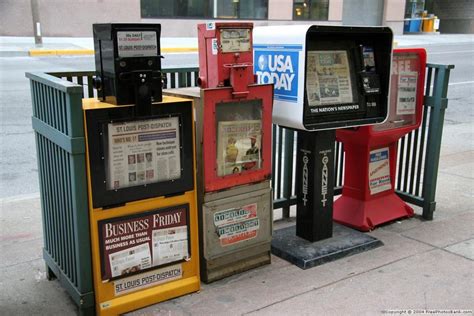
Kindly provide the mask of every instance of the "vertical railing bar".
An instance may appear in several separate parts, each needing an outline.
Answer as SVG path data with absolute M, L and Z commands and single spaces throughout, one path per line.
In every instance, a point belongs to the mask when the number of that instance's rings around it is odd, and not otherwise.
M 81 86 L 82 95 L 81 95 L 83 99 L 84 95 L 84 91 L 83 78 L 82 76 L 77 76 L 77 84 Z
M 56 89 L 53 89 L 50 94 L 50 98 L 52 99 L 50 110 L 54 112 L 55 121 L 54 124 L 54 128 L 62 132 L 63 132 L 62 125 L 62 120 L 59 112 L 60 110 L 60 104 L 58 103 L 59 99 L 59 95 L 60 91 Z
M 339 175 L 340 175 L 339 182 L 339 186 L 341 186 L 342 188 L 344 181 L 344 171 L 345 157 L 344 144 L 342 143 L 340 143 L 340 152 Z
M 61 103 L 62 115 L 64 123 L 64 127 L 63 132 L 64 134 L 69 135 L 69 129 L 68 112 L 66 107 L 67 107 L 66 93 L 61 93 L 62 97 Z
M 275 200 L 276 198 L 276 181 L 277 183 L 275 170 L 276 162 L 276 150 L 277 152 L 276 143 L 276 131 L 277 129 L 275 124 L 272 124 L 272 181 L 273 195 Z
M 57 188 L 59 197 L 58 201 L 60 218 L 60 223 L 62 232 L 61 237 L 62 235 L 61 245 L 63 250 L 64 258 L 64 270 L 67 276 L 68 275 L 69 269 L 69 259 L 67 243 L 67 236 L 66 223 L 65 219 L 66 209 L 64 202 L 65 195 L 64 188 L 64 178 L 65 180 L 64 172 L 64 168 L 62 160 L 62 153 L 63 149 L 58 146 L 55 146 L 56 152 L 58 171 Z
M 282 166 L 283 140 L 283 128 L 279 126 L 278 131 L 278 154 L 277 175 L 278 180 L 277 191 L 277 198 L 281 198 L 282 176 Z
M 191 73 L 189 72 L 187 72 L 185 73 L 186 77 L 186 87 L 190 87 L 192 86 L 191 82 L 192 84 Z
M 413 135 L 413 149 L 412 164 L 410 170 L 410 190 L 408 191 L 407 192 L 413 195 L 414 194 L 415 176 L 415 172 L 418 161 L 417 159 L 418 153 L 418 136 L 419 132 L 417 128 L 416 130 L 411 132 L 410 134 Z
M 402 177 L 403 169 L 404 165 L 403 164 L 405 147 L 405 137 L 402 137 L 400 141 L 399 140 L 400 145 L 399 152 L 400 153 L 398 162 L 399 162 L 398 176 L 397 183 L 397 188 L 402 189 Z
M 340 144 L 337 140 L 335 143 L 334 166 L 334 173 L 335 180 L 334 182 L 336 188 L 338 185 L 340 176 L 339 175 L 339 146 Z
M 94 97 L 93 84 L 93 80 L 92 76 L 87 76 L 87 89 L 88 93 L 87 98 L 92 98 Z
M 409 134 L 405 136 L 405 139 L 407 139 L 406 147 L 406 151 L 404 167 L 404 182 L 403 180 L 404 186 L 402 191 L 407 192 L 408 192 L 408 184 L 409 180 L 408 178 L 410 165 L 411 147 L 411 139 L 410 134 Z
M 70 260 L 70 268 L 69 275 L 73 283 L 76 285 L 76 272 L 75 259 L 76 261 L 75 254 L 75 245 L 73 241 L 74 228 L 72 220 L 72 212 L 71 193 L 71 189 L 70 182 L 72 181 L 70 171 L 70 167 L 69 163 L 70 155 L 68 152 L 63 152 L 66 178 L 66 202 L 67 208 L 68 230 L 69 250 Z
M 294 138 L 293 131 L 289 129 L 285 129 L 285 157 L 283 187 L 283 193 L 284 197 L 287 201 L 282 211 L 283 218 L 289 218 L 290 214 L 290 202 L 292 187 L 292 176 L 293 156 Z
M 65 267 L 64 265 L 65 261 L 64 259 L 65 257 L 63 245 L 63 241 L 62 239 L 64 235 L 63 228 L 61 224 L 61 218 L 60 203 L 61 199 L 58 191 L 59 182 L 60 174 L 59 176 L 58 155 L 58 145 L 53 143 L 51 154 L 53 162 L 53 170 L 54 190 L 54 199 L 55 209 L 57 217 L 57 225 L 59 234 L 58 235 L 59 260 L 62 271 L 65 271 Z
M 46 85 L 42 84 L 41 83 L 42 107 L 44 116 L 42 120 L 47 124 L 49 125 L 50 124 L 49 117 L 48 109 L 46 99 L 46 89 L 47 89 Z
M 57 263 L 58 259 L 57 236 L 56 232 L 58 231 L 55 211 L 54 206 L 54 195 L 53 186 L 52 182 L 54 177 L 52 171 L 52 161 L 51 157 L 46 157 L 47 166 L 46 169 L 48 173 L 47 177 L 48 181 L 48 189 L 49 195 L 48 193 L 49 199 L 48 204 L 49 212 L 51 216 L 51 231 L 53 232 L 52 237 L 52 245 L 51 254 Z M 51 154 L 51 142 L 45 138 L 46 151 L 48 156 L 52 155 Z

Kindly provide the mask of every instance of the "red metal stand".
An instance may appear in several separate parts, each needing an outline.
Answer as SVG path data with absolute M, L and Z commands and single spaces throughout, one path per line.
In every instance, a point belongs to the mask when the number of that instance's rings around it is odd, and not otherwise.
M 390 112 L 389 117 L 385 123 L 377 126 L 366 126 L 354 129 L 338 130 L 336 136 L 338 140 L 344 143 L 345 160 L 344 183 L 341 196 L 334 203 L 334 220 L 345 225 L 364 231 L 368 231 L 379 225 L 401 218 L 413 216 L 414 210 L 396 195 L 395 190 L 397 151 L 398 138 L 419 127 L 422 118 L 423 100 L 423 91 L 425 79 L 426 53 L 425 49 L 411 48 L 412 49 L 394 49 L 393 71 L 391 81 Z M 408 114 L 401 114 L 397 106 L 401 93 L 399 88 L 400 76 L 408 77 L 417 72 L 416 91 L 416 108 Z

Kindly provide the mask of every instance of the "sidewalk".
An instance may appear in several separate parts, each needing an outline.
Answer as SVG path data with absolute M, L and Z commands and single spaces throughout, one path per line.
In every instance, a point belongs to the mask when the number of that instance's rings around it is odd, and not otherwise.
M 73 38 L 51 37 L 43 37 L 43 46 L 39 47 L 35 46 L 33 37 L 0 37 L 0 57 L 38 56 L 53 55 L 92 55 L 94 47 L 92 38 Z M 411 46 L 419 46 L 423 47 L 427 45 L 441 44 L 474 42 L 474 35 L 468 34 L 447 34 L 445 35 L 403 35 L 395 36 L 394 40 L 398 47 Z M 161 38 L 161 47 L 162 53 L 184 53 L 182 52 L 192 53 L 197 52 L 197 38 Z
M 473 151 L 453 154 L 454 147 L 443 150 L 447 154 L 441 158 L 436 209 L 434 221 L 424 221 L 418 217 L 393 223 L 375 230 L 370 234 L 382 240 L 385 245 L 379 248 L 306 270 L 302 270 L 278 257 L 272 256 L 272 264 L 207 285 L 203 284 L 201 292 L 179 298 L 130 313 L 131 315 L 241 315 L 246 313 L 261 315 L 378 315 L 387 310 L 400 309 L 471 309 L 471 314 L 474 307 L 474 231 L 473 176 L 458 177 L 466 170 L 474 170 Z M 41 253 L 43 243 L 39 197 L 34 195 L 21 198 L 0 200 L 0 255 L 0 307 L 3 315 L 71 315 L 75 310 L 75 306 L 57 281 L 47 281 Z M 275 225 L 277 229 L 290 223 L 280 222 Z M 447 126 L 446 133 L 454 132 Z

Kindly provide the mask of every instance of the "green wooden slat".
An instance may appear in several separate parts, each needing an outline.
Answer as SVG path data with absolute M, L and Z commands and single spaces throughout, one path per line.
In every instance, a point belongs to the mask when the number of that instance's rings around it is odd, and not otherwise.
M 64 104 L 66 111 L 65 115 L 65 119 L 67 123 L 67 129 L 66 134 L 72 137 L 84 137 L 84 124 L 82 106 L 82 101 L 81 94 L 75 93 L 74 94 L 70 93 L 71 94 L 64 95 Z
M 67 198 L 67 194 L 65 190 L 65 182 L 66 178 L 64 172 L 65 168 L 63 156 L 63 149 L 56 146 L 57 149 L 59 174 L 58 185 L 60 197 L 59 201 L 60 206 L 61 222 L 64 237 L 62 241 L 62 245 L 65 255 L 64 262 L 64 269 L 69 277 L 70 271 L 70 263 L 71 257 L 69 253 L 69 249 L 70 249 L 68 241 L 69 232 L 67 222 Z
M 28 72 L 25 74 L 27 78 L 34 80 L 40 83 L 51 87 L 67 93 L 80 93 L 82 87 L 74 83 L 69 82 L 48 74 L 39 72 Z
M 417 158 L 418 150 L 418 134 L 419 132 L 417 128 L 415 131 L 410 132 L 410 135 L 414 136 L 413 137 L 413 147 L 412 164 L 410 170 L 410 184 L 409 182 L 410 189 L 406 191 L 410 194 L 414 194 L 415 190 L 415 172 L 418 160 Z
M 93 291 L 90 242 L 89 219 L 89 215 L 87 201 L 87 183 L 85 165 L 86 167 L 85 155 L 72 155 L 70 170 L 72 182 L 71 184 L 73 205 L 73 216 L 74 226 L 78 228 L 74 232 L 74 242 L 76 246 L 76 251 L 75 255 L 77 259 L 77 270 L 78 278 L 77 283 L 78 289 L 82 292 Z
M 85 141 L 84 137 L 70 137 L 53 128 L 49 125 L 38 119 L 32 116 L 32 121 L 33 129 L 38 133 L 39 133 L 68 152 L 72 154 L 85 154 Z

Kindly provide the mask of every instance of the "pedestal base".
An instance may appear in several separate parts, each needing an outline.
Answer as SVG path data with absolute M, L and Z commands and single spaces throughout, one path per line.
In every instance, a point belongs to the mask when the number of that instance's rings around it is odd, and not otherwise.
M 296 236 L 296 227 L 292 226 L 274 231 L 273 236 L 271 249 L 273 254 L 296 265 L 302 269 L 306 269 L 345 257 L 372 249 L 384 245 L 381 241 L 373 237 L 338 224 L 334 223 L 333 228 L 333 237 L 315 242 L 311 242 Z
M 370 231 L 376 226 L 398 219 L 406 217 L 410 217 L 414 215 L 413 209 L 402 200 L 394 193 L 387 195 L 383 195 L 378 198 L 372 199 L 367 201 L 359 200 L 343 195 L 334 202 L 333 217 L 336 222 L 355 228 L 361 231 Z

